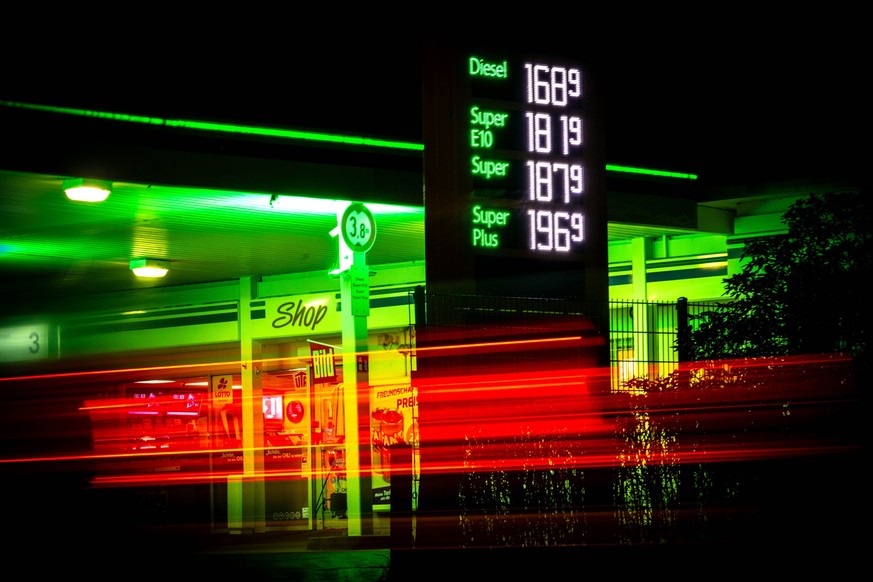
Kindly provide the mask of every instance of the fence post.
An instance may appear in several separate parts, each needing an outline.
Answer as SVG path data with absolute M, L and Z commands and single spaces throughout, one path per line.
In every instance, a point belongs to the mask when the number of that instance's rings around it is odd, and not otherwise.
M 679 297 L 677 301 L 677 345 L 679 384 L 679 389 L 684 389 L 689 387 L 690 377 L 689 362 L 691 358 L 690 349 L 690 327 L 688 323 L 688 301 L 686 297 Z
M 677 349 L 679 362 L 686 362 L 690 360 L 690 328 L 688 324 L 688 300 L 684 296 L 677 299 Z

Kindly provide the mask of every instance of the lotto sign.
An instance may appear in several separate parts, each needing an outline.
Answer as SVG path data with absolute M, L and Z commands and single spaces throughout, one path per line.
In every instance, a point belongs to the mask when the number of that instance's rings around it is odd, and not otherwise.
M 219 376 L 211 376 L 210 381 L 213 403 L 216 405 L 227 404 L 231 404 L 233 400 L 232 392 L 233 376 L 231 375 L 221 375 Z

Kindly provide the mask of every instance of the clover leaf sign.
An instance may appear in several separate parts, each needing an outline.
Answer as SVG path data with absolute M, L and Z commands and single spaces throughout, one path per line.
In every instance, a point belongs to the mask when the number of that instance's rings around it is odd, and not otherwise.
M 341 234 L 347 246 L 354 252 L 367 252 L 373 245 L 376 234 L 376 225 L 374 217 L 371 211 L 365 206 L 359 203 L 355 203 L 348 206 L 343 213 L 341 221 Z

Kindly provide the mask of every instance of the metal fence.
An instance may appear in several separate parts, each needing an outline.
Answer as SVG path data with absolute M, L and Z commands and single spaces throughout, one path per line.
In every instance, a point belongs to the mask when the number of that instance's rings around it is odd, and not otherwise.
M 523 321 L 528 324 L 534 320 L 546 327 L 552 322 L 589 315 L 594 323 L 602 329 L 604 320 L 608 320 L 608 343 L 611 390 L 619 391 L 627 380 L 634 378 L 654 379 L 666 376 L 676 370 L 681 358 L 677 341 L 681 327 L 696 328 L 696 315 L 717 308 L 719 302 L 689 302 L 684 299 L 673 302 L 652 302 L 632 300 L 610 300 L 606 311 L 599 306 L 571 299 L 544 299 L 540 298 L 443 294 L 428 292 L 418 287 L 415 300 L 417 322 L 426 322 L 429 316 L 432 324 L 458 328 L 473 327 L 491 322 Z
M 609 303 L 609 357 L 611 369 L 611 386 L 613 391 L 620 390 L 624 383 L 631 378 L 657 378 L 666 376 L 675 371 L 681 358 L 677 346 L 677 342 L 680 326 L 687 323 L 691 330 L 695 328 L 696 316 L 705 311 L 712 310 L 717 306 L 718 302 L 651 302 L 627 300 L 616 300 Z

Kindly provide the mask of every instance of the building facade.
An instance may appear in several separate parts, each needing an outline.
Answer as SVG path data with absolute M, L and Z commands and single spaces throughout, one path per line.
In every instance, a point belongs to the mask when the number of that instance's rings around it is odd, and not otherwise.
M 427 206 L 421 144 L 366 139 L 277 128 L 138 117 L 132 112 L 94 112 L 47 104 L 2 101 L 0 113 L 6 126 L 0 184 L 9 219 L 2 232 L 4 287 L 0 357 L 6 394 L 28 391 L 34 424 L 49 423 L 58 415 L 74 418 L 73 440 L 86 444 L 71 451 L 89 466 L 89 490 L 164 491 L 163 509 L 196 506 L 197 519 L 220 532 L 326 528 L 326 518 L 350 517 L 345 526 L 350 536 L 385 531 L 391 506 L 391 450 L 396 444 L 418 447 L 419 397 L 413 376 L 417 367 L 415 290 L 429 287 L 424 217 L 443 209 Z M 664 329 L 656 303 L 713 302 L 723 299 L 723 279 L 739 271 L 744 239 L 782 232 L 781 215 L 792 202 L 818 185 L 782 185 L 741 192 L 702 192 L 692 174 L 609 165 L 593 170 L 605 176 L 609 323 L 631 316 L 634 332 L 598 321 L 613 364 L 666 360 L 672 344 L 638 341 L 639 334 Z M 345 255 L 340 229 L 345 209 L 362 203 L 374 213 L 372 249 Z M 96 178 L 114 184 L 109 200 L 91 209 L 63 198 L 62 183 L 75 178 Z M 127 261 L 140 258 L 168 259 L 171 269 L 165 284 L 142 284 L 132 279 Z M 54 457 L 54 442 L 24 431 L 21 450 L 4 450 L 6 460 Z M 74 148 L 67 147 L 64 136 L 77 133 L 89 136 Z M 348 476 L 368 473 L 366 484 Z

